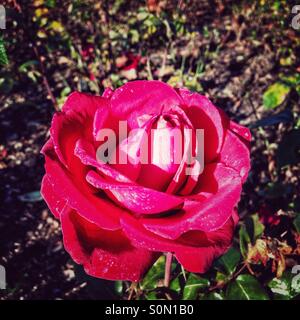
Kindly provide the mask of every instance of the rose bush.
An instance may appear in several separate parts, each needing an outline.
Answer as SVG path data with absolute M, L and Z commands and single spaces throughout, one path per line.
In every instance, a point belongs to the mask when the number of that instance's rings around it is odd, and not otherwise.
M 138 281 L 163 252 L 172 252 L 185 269 L 192 272 L 201 273 L 206 271 L 214 259 L 224 253 L 231 244 L 234 228 L 238 220 L 236 205 L 239 200 L 243 183 L 247 177 L 250 166 L 249 143 L 251 136 L 248 129 L 233 122 L 204 96 L 190 92 L 186 89 L 175 89 L 164 83 L 157 81 L 134 81 L 126 84 L 114 91 L 107 89 L 102 96 L 93 96 L 76 92 L 69 96 L 60 112 L 54 115 L 50 131 L 50 138 L 46 143 L 42 151 L 45 157 L 45 175 L 42 183 L 41 192 L 51 211 L 61 222 L 65 248 L 76 262 L 83 265 L 87 273 L 96 277 L 111 279 Z M 129 129 L 143 128 L 147 131 L 154 128 L 188 128 L 192 130 L 204 129 L 204 170 L 200 170 L 196 160 L 191 167 L 191 175 L 186 175 L 187 157 L 184 150 L 181 163 L 147 164 L 137 163 L 117 164 L 107 164 L 97 161 L 96 152 L 102 142 L 97 138 L 100 128 L 109 128 L 117 132 L 118 122 L 126 120 Z M 134 158 L 140 139 L 126 139 L 116 147 L 120 152 L 126 144 L 129 158 Z M 151 142 L 151 148 L 154 155 L 157 149 L 155 138 Z M 184 136 L 184 143 L 195 147 L 193 142 Z M 171 153 L 176 153 L 177 145 L 170 145 Z

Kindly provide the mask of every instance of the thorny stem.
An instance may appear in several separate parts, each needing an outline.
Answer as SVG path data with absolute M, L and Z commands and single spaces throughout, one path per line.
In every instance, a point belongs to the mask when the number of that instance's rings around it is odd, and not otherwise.
M 60 111 L 56 100 L 54 96 L 50 86 L 48 80 L 46 76 L 46 73 L 44 65 L 43 60 L 39 54 L 38 50 L 36 46 L 33 46 L 33 49 L 36 56 L 39 62 L 42 75 L 43 81 L 44 84 L 48 94 L 52 102 L 53 106 L 56 111 Z
M 225 282 L 221 284 L 218 284 L 210 288 L 209 287 L 209 291 L 214 291 L 215 289 L 219 289 L 224 287 L 227 283 L 233 280 L 238 277 L 239 274 L 246 268 L 248 268 L 248 264 L 247 263 L 243 263 L 242 267 L 235 273 Z
M 130 286 L 129 291 L 128 300 L 132 300 L 133 296 L 134 293 L 136 292 L 138 283 L 136 282 L 132 282 Z
M 166 255 L 165 272 L 164 285 L 165 287 L 169 287 L 170 281 L 171 269 L 173 254 L 170 252 L 169 251 Z

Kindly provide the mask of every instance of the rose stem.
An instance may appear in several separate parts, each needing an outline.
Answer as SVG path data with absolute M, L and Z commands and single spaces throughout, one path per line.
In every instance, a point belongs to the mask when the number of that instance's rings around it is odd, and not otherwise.
M 128 300 L 132 300 L 133 296 L 133 294 L 137 291 L 137 287 L 138 283 L 136 282 L 132 282 L 130 286 L 129 291 Z
M 173 254 L 170 252 L 169 251 L 166 255 L 165 272 L 164 285 L 165 287 L 169 287 L 170 281 L 171 269 Z
M 33 50 L 39 62 L 40 66 L 41 74 L 42 74 L 43 82 L 47 91 L 48 95 L 50 98 L 52 102 L 54 108 L 56 112 L 60 111 L 59 107 L 52 91 L 47 78 L 46 75 L 46 71 L 44 65 L 43 60 L 39 54 L 37 47 L 34 44 L 33 49 Z

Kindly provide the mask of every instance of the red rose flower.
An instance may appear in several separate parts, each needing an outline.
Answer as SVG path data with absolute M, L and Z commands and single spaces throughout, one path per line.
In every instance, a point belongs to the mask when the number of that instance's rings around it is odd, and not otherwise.
M 242 184 L 247 177 L 250 166 L 249 153 L 249 143 L 251 136 L 249 130 L 231 121 L 204 96 L 181 89 L 175 89 L 160 81 L 133 81 L 113 91 L 107 88 L 102 97 L 89 95 L 75 92 L 69 96 L 61 111 L 53 116 L 50 132 L 51 136 L 42 151 L 45 156 L 45 171 L 41 191 L 51 211 L 61 222 L 65 248 L 76 262 L 83 265 L 87 273 L 100 278 L 138 281 L 162 253 L 171 251 L 186 270 L 201 273 L 208 269 L 214 259 L 224 253 L 231 244 L 233 232 L 238 219 L 235 207 L 240 197 Z M 119 121 L 126 121 L 128 131 L 133 130 L 134 134 L 120 141 L 114 151 L 117 161 L 125 154 L 131 161 L 124 164 L 119 161 L 113 164 L 98 160 L 97 152 L 106 142 L 99 139 L 99 133 L 105 127 L 118 134 Z M 142 142 L 141 136 L 151 131 L 162 132 L 163 143 L 174 127 L 183 134 L 183 147 L 179 152 L 175 139 L 163 153 L 159 141 L 153 136 L 148 140 L 150 152 L 147 159 L 166 158 L 164 162 L 152 161 L 148 164 L 136 161 Z M 196 157 L 193 162 L 189 162 L 188 150 L 194 154 L 197 147 L 195 141 L 197 129 L 204 129 L 204 161 L 201 165 Z M 181 154 L 181 161 L 174 162 L 174 154 Z M 165 157 L 168 152 L 172 157 Z

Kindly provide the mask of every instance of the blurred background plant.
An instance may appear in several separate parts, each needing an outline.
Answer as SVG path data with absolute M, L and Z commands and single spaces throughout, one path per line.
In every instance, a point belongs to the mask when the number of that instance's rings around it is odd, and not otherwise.
M 300 264 L 300 184 L 299 180 L 300 116 L 299 102 L 300 88 L 300 31 L 292 28 L 292 8 L 297 2 L 276 0 L 230 1 L 155 0 L 141 1 L 118 0 L 114 1 L 74 0 L 14 0 L 4 2 L 7 21 L 5 30 L 0 30 L 0 171 L 1 177 L 0 264 L 7 268 L 7 290 L 0 292 L 1 299 L 182 299 L 298 299 L 300 291 L 300 284 L 297 280 L 294 266 Z M 61 107 L 67 95 L 74 90 L 101 94 L 106 86 L 117 87 L 133 79 L 160 79 L 174 86 L 183 86 L 206 95 L 236 121 L 251 128 L 253 134 L 252 151 L 252 169 L 239 204 L 240 220 L 232 248 L 216 262 L 207 274 L 199 275 L 188 273 L 173 260 L 170 287 L 164 287 L 164 257 L 158 260 L 142 282 L 135 284 L 99 280 L 86 276 L 81 268 L 73 264 L 63 248 L 59 224 L 50 214 L 39 193 L 41 178 L 43 174 L 43 161 L 38 152 L 48 136 L 48 130 L 53 113 Z

